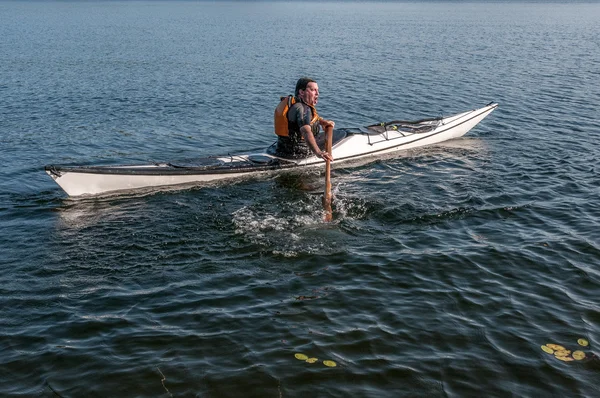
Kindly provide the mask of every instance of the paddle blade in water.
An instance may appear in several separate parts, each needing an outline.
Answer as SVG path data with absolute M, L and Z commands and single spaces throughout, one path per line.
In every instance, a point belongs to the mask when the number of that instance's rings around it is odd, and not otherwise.
M 324 214 L 324 220 L 327 222 L 331 222 L 333 218 L 331 202 L 331 197 L 324 196 L 323 200 Z

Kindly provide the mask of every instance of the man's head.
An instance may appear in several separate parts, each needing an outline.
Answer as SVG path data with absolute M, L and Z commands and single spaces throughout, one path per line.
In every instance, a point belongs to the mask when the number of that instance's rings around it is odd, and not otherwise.
M 319 94 L 317 82 L 312 79 L 305 77 L 298 79 L 295 91 L 295 95 L 308 105 L 315 106 L 317 103 Z

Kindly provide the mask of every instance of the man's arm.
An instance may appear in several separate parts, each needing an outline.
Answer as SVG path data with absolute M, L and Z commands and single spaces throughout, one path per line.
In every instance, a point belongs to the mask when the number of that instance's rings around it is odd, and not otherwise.
M 305 140 L 312 151 L 316 156 L 320 157 L 325 160 L 333 161 L 332 157 L 329 153 L 320 150 L 313 135 L 311 130 L 310 125 L 305 125 L 300 128 L 300 132 L 301 132 Z

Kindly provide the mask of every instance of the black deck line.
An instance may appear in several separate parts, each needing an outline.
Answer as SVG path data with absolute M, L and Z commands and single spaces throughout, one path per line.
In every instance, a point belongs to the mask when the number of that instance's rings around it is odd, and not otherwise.
M 235 166 L 191 167 L 180 166 L 156 167 L 147 167 L 107 166 L 76 166 L 72 167 L 66 166 L 58 166 L 50 165 L 45 167 L 46 171 L 59 176 L 63 173 L 77 173 L 96 174 L 119 175 L 145 175 L 149 176 L 160 175 L 186 175 L 227 174 L 242 173 L 262 171 L 268 171 L 297 166 L 294 162 L 290 166 L 280 163 L 270 165 L 249 165 L 234 167 Z

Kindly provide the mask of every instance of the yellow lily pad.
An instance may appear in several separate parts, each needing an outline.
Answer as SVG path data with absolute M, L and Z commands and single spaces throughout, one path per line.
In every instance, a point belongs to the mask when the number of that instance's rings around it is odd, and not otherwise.
M 556 358 L 562 361 L 568 362 L 569 361 L 573 361 L 574 359 L 572 357 L 568 356 L 557 356 Z
M 573 352 L 572 357 L 576 360 L 581 360 L 585 358 L 586 356 L 586 354 L 582 351 L 576 350 L 578 351 Z
M 572 353 L 570 352 L 572 351 L 564 349 L 566 350 L 559 350 L 554 352 L 554 355 L 557 357 L 563 357 L 568 356 Z
M 577 343 L 581 346 L 586 347 L 590 344 L 589 343 L 586 339 L 583 338 L 581 338 L 577 340 Z
M 547 346 L 556 351 L 561 351 L 565 350 L 565 347 L 562 346 L 557 344 L 552 344 L 546 344 Z
M 541 348 L 543 351 L 549 354 L 553 354 L 554 352 L 554 350 L 546 345 L 542 345 Z
M 308 363 L 312 363 L 310 364 L 317 362 L 318 360 L 318 358 L 312 357 L 311 358 L 307 358 L 306 361 Z
M 308 359 L 308 356 L 304 354 L 300 353 L 297 353 L 294 355 L 296 359 L 300 360 L 305 361 Z
M 337 365 L 334 361 L 328 360 L 324 360 L 323 363 L 325 366 L 332 367 L 336 367 Z

